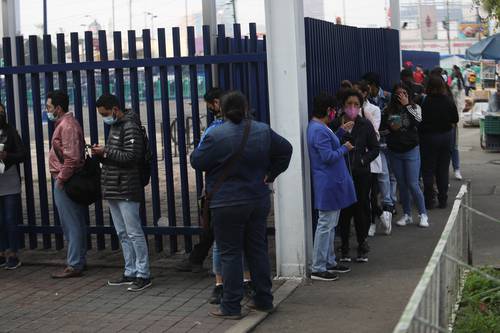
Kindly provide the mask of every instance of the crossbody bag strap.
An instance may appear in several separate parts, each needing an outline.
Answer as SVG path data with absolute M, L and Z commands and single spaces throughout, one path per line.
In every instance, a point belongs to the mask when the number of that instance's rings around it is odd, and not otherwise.
M 241 156 L 247 143 L 251 127 L 251 120 L 247 119 L 241 144 L 237 152 L 234 153 L 226 163 L 221 176 L 217 180 L 211 192 L 206 194 L 206 200 L 208 201 L 215 195 L 222 185 L 227 179 L 234 164 Z

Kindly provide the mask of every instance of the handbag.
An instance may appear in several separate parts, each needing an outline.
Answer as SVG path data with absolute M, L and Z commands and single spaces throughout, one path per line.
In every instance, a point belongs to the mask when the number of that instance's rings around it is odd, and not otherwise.
M 210 224 L 210 210 L 209 212 L 210 201 L 220 188 L 227 179 L 231 170 L 235 163 L 241 156 L 247 143 L 251 127 L 251 120 L 247 119 L 241 144 L 239 148 L 226 162 L 222 172 L 221 176 L 217 179 L 211 192 L 207 193 L 205 189 L 202 195 L 199 199 L 199 214 L 201 221 L 202 226 L 205 228 L 209 228 Z
M 101 171 L 99 161 L 95 158 L 90 156 L 87 149 L 85 149 L 85 161 L 83 167 L 73 174 L 73 175 L 64 185 L 64 190 L 70 199 L 77 203 L 88 206 L 101 199 L 101 194 L 100 179 Z M 63 159 L 56 151 L 56 154 L 61 163 L 65 163 Z

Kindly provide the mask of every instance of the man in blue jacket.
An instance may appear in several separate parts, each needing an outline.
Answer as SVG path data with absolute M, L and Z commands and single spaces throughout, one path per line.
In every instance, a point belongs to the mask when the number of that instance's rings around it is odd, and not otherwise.
M 312 272 L 311 278 L 316 280 L 333 281 L 338 279 L 337 273 L 344 273 L 349 272 L 350 268 L 337 264 L 334 251 L 335 227 L 337 226 L 340 214 L 340 210 L 351 205 L 356 202 L 355 188 L 345 162 L 344 156 L 354 148 L 349 141 L 341 146 L 340 140 L 346 131 L 351 131 L 355 123 L 347 122 L 335 133 L 327 126 L 333 119 L 335 115 L 334 107 L 336 102 L 333 97 L 322 93 L 314 99 L 314 106 L 313 117 L 309 124 L 307 135 L 314 194 L 314 208 L 319 211 L 319 216 L 314 241 Z

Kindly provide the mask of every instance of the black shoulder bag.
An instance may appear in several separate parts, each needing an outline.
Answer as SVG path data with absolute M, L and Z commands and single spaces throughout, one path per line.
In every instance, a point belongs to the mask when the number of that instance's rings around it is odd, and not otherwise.
M 241 156 L 247 143 L 251 127 L 251 120 L 247 119 L 241 144 L 239 148 L 225 163 L 225 165 L 221 175 L 216 181 L 212 190 L 210 193 L 204 192 L 199 201 L 199 215 L 201 218 L 202 225 L 204 228 L 208 228 L 210 224 L 210 214 L 209 209 L 210 201 L 220 188 L 227 179 L 231 170 L 235 163 Z

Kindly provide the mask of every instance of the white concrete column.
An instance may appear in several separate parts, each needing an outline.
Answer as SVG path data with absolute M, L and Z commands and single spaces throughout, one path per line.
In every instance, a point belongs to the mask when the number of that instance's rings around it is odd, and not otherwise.
M 390 0 L 391 20 L 391 28 L 396 30 L 400 30 L 401 25 L 400 12 L 400 1 L 398 0 Z
M 217 11 L 216 0 L 203 0 L 202 5 L 202 13 L 203 25 L 207 25 L 210 27 L 211 43 L 211 48 L 212 54 L 216 54 L 217 22 Z M 212 76 L 213 78 L 212 83 L 213 87 L 217 85 L 217 66 L 213 64 L 212 69 Z
M 310 175 L 306 135 L 308 121 L 306 61 L 303 4 L 303 0 L 266 0 L 267 53 L 271 125 L 278 133 L 288 139 L 292 143 L 294 150 L 289 169 L 279 177 L 275 185 L 274 207 L 275 211 L 277 269 L 278 277 L 305 277 L 310 266 L 312 246 Z

